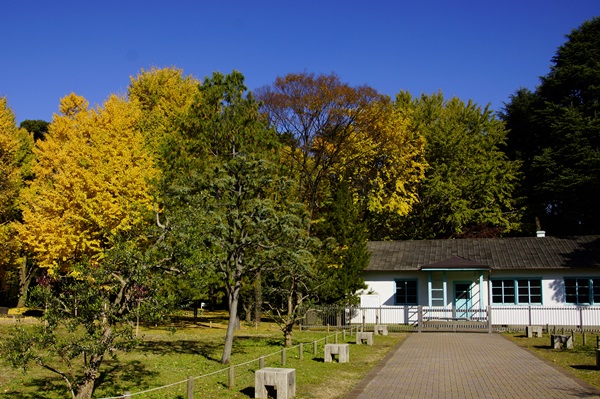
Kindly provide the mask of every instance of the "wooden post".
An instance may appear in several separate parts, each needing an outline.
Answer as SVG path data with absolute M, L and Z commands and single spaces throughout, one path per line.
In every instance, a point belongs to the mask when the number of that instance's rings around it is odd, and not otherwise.
M 325 344 L 326 344 L 330 343 L 328 341 L 328 337 L 326 334 L 325 340 Z
M 317 355 L 317 341 L 313 341 L 313 354 L 316 355 Z
M 573 344 L 574 346 L 575 342 L 575 339 L 574 334 L 575 334 L 574 330 L 571 330 L 571 336 Z
M 362 323 L 361 332 L 363 332 L 365 331 L 366 315 L 366 309 L 363 308 L 362 311 Z
M 259 369 L 261 369 L 265 367 L 265 361 L 264 356 L 261 356 L 259 359 Z
M 342 330 L 342 340 L 345 341 L 346 341 L 346 330 L 344 330 L 346 329 Z
M 338 344 L 338 331 L 335 332 L 334 343 L 337 344 Z
M 423 310 L 422 305 L 418 305 L 418 332 L 420 333 L 422 332 L 423 316 Z
M 187 399 L 193 399 L 194 395 L 194 378 L 191 376 L 188 377 L 187 390 Z
M 282 351 L 281 358 L 281 365 L 284 366 L 286 365 L 286 350 L 285 347 Z
M 586 334 L 584 330 L 582 332 L 582 345 L 585 346 L 586 344 Z
M 326 328 L 327 334 L 329 334 L 330 330 L 330 326 L 328 322 Z
M 303 343 L 300 343 L 299 346 L 299 360 L 303 360 Z
M 234 386 L 234 366 L 232 365 L 230 365 L 229 370 L 229 381 L 228 385 L 229 389 L 232 389 Z

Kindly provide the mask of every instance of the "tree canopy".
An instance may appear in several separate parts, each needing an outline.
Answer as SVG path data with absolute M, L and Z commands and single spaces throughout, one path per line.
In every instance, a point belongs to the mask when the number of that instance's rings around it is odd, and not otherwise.
M 596 199 L 600 193 L 600 120 L 598 115 L 600 110 L 600 17 L 585 22 L 567 36 L 567 41 L 557 49 L 548 74 L 542 77 L 539 85 L 533 92 L 526 89 L 519 89 L 505 107 L 502 116 L 510 132 L 506 152 L 515 159 L 523 159 L 524 182 L 522 192 L 526 199 L 528 223 L 531 231 L 537 218 L 540 227 L 553 235 L 584 234 L 597 233 L 600 225 L 600 212 Z
M 42 120 L 25 120 L 20 123 L 19 127 L 26 130 L 32 134 L 35 141 L 43 139 L 48 131 L 49 122 Z
M 33 138 L 26 130 L 17 128 L 14 115 L 9 107 L 5 98 L 0 98 L 0 282 L 0 293 L 11 299 L 18 295 L 24 295 L 26 292 L 17 292 L 14 286 L 18 286 L 21 291 L 25 290 L 24 282 L 20 277 L 26 275 L 22 258 L 21 243 L 17 236 L 13 224 L 19 222 L 21 218 L 21 213 L 18 204 L 20 194 L 25 185 L 25 181 L 31 178 L 31 170 Z
M 329 179 L 334 167 L 339 164 L 342 151 L 346 148 L 354 133 L 353 126 L 359 114 L 373 101 L 381 97 L 374 89 L 366 86 L 354 88 L 342 82 L 337 75 L 317 75 L 306 73 L 279 76 L 272 85 L 263 87 L 257 91 L 257 97 L 262 103 L 262 108 L 286 145 L 287 159 L 291 170 L 298 175 L 299 183 L 299 192 L 313 219 L 322 201 L 329 195 L 328 190 Z
M 153 210 L 154 200 L 149 188 L 150 181 L 158 176 L 151 159 L 145 150 L 142 136 L 137 129 L 139 110 L 136 104 L 111 95 L 102 108 L 90 111 L 84 98 L 72 94 L 62 99 L 60 106 L 61 115 L 55 115 L 45 140 L 37 142 L 34 151 L 37 159 L 32 169 L 36 176 L 23 192 L 23 223 L 17 226 L 22 242 L 35 253 L 40 266 L 54 270 L 68 268 L 84 256 L 101 256 L 102 250 L 110 247 L 113 236 L 143 222 Z
M 418 239 L 459 237 L 466 234 L 480 234 L 480 230 L 497 230 L 495 234 L 505 233 L 518 227 L 517 210 L 513 194 L 518 178 L 518 163 L 509 160 L 501 150 L 506 138 L 505 127 L 486 106 L 484 110 L 472 102 L 465 103 L 456 97 L 446 101 L 441 93 L 413 98 L 409 93 L 401 92 L 396 99 L 397 110 L 411 116 L 411 129 L 423 135 L 425 140 L 425 159 L 428 165 L 423 182 L 419 185 L 418 194 L 419 201 L 405 218 L 390 218 L 378 222 L 378 227 L 373 229 L 380 237 Z

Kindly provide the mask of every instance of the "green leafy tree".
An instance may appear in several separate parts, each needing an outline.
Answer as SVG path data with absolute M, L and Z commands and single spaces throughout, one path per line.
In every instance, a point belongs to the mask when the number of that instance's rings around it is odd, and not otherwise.
M 26 130 L 32 134 L 35 141 L 39 140 L 43 140 L 45 136 L 48 131 L 50 123 L 46 121 L 42 120 L 24 120 L 20 123 L 19 127 Z
M 189 248 L 195 248 L 200 267 L 204 268 L 207 274 L 216 273 L 225 288 L 229 309 L 229 322 L 221 361 L 229 364 L 235 328 L 238 323 L 238 308 L 242 284 L 257 273 L 264 263 L 264 251 L 278 245 L 274 231 L 285 212 L 281 207 L 279 190 L 288 185 L 274 162 L 278 154 L 278 139 L 258 111 L 258 103 L 246 89 L 243 75 L 235 71 L 228 75 L 217 73 L 204 80 L 180 128 L 164 145 L 164 162 L 172 170 L 171 179 L 163 183 L 167 215 L 174 230 L 188 237 Z
M 483 109 L 470 101 L 466 103 L 456 98 L 445 100 L 441 93 L 413 98 L 409 93 L 401 92 L 396 98 L 396 106 L 411 116 L 412 129 L 425 137 L 425 157 L 429 166 L 418 192 L 419 202 L 407 217 L 399 218 L 392 215 L 388 218 L 375 219 L 376 226 L 371 230 L 376 233 L 373 238 L 397 238 L 420 239 L 456 237 L 478 235 L 499 235 L 518 229 L 519 214 L 514 196 L 515 188 L 519 178 L 517 162 L 509 160 L 502 150 L 507 133 L 503 125 L 487 107 Z
M 183 70 L 174 67 L 154 68 L 147 70 L 142 69 L 139 74 L 131 78 L 128 92 L 129 100 L 138 103 L 141 111 L 138 126 L 143 135 L 147 151 L 153 154 L 156 166 L 160 169 L 160 178 L 154 182 L 153 191 L 161 210 L 169 220 L 172 229 L 167 241 L 170 253 L 176 261 L 175 265 L 182 273 L 172 275 L 165 283 L 165 289 L 178 294 L 180 306 L 191 306 L 195 308 L 199 302 L 208 298 L 209 291 L 217 279 L 210 269 L 196 267 L 204 262 L 204 248 L 191 232 L 197 227 L 190 225 L 190 220 L 194 220 L 193 215 L 196 211 L 192 205 L 191 178 L 202 171 L 207 160 L 203 141 L 196 136 L 183 134 L 188 131 L 182 127 L 194 101 L 200 103 L 200 81 L 192 76 L 185 76 Z M 200 143 L 197 147 L 189 148 L 196 142 Z
M 138 318 L 157 321 L 165 313 L 170 300 L 159 295 L 166 269 L 160 249 L 165 232 L 161 229 L 149 227 L 145 230 L 130 231 L 114 239 L 115 244 L 107 250 L 99 261 L 84 259 L 72 266 L 69 273 L 42 274 L 32 295 L 34 303 L 44 309 L 41 323 L 27 328 L 18 325 L 9 339 L 2 343 L 2 356 L 14 366 L 26 370 L 35 365 L 58 375 L 63 379 L 71 397 L 75 399 L 91 398 L 97 383 L 102 376 L 101 367 L 106 357 L 115 357 L 118 352 L 130 349 L 136 342 L 133 327 Z
M 522 191 L 526 198 L 528 224 L 532 230 L 537 218 L 541 228 L 554 235 L 598 233 L 600 224 L 600 211 L 596 203 L 600 190 L 600 125 L 599 120 L 600 104 L 600 18 L 596 17 L 584 23 L 567 36 L 567 40 L 555 53 L 549 73 L 541 78 L 540 84 L 534 92 L 522 88 L 514 94 L 501 115 L 510 131 L 506 152 L 514 159 L 523 160 L 522 170 L 525 177 Z
M 289 184 L 285 179 L 277 177 L 276 169 L 263 160 L 254 160 L 243 155 L 238 155 L 218 168 L 217 172 L 209 184 L 205 201 L 203 207 L 207 212 L 205 216 L 205 237 L 204 242 L 208 243 L 209 262 L 215 266 L 218 274 L 225 283 L 229 306 L 229 321 L 224 350 L 221 363 L 229 363 L 242 285 L 246 277 L 252 277 L 268 263 L 272 263 L 272 258 L 284 252 L 294 252 L 297 244 L 285 239 L 287 230 L 292 230 L 297 235 L 307 231 L 308 223 L 300 224 L 293 216 L 291 208 L 283 199 L 286 195 L 282 190 Z M 279 264 L 284 273 L 291 273 L 294 264 L 288 262 Z
M 290 347 L 293 343 L 293 332 L 297 322 L 303 318 L 309 305 L 314 302 L 319 292 L 324 277 L 317 268 L 315 254 L 320 248 L 320 242 L 309 235 L 307 226 L 309 222 L 308 214 L 302 204 L 292 204 L 285 208 L 285 213 L 280 216 L 280 221 L 274 226 L 278 244 L 273 246 L 264 256 L 267 260 L 263 273 L 267 282 L 264 287 L 266 309 L 273 319 L 279 326 L 283 334 L 285 347 Z
M 366 226 L 358 209 L 354 202 L 346 182 L 341 182 L 326 208 L 324 220 L 317 225 L 318 236 L 327 237 L 323 243 L 322 255 L 318 274 L 314 277 L 321 282 L 317 291 L 319 300 L 324 303 L 332 303 L 355 304 L 357 299 L 356 292 L 366 287 L 363 276 L 363 272 L 369 261 L 370 256 L 367 247 L 367 231 Z

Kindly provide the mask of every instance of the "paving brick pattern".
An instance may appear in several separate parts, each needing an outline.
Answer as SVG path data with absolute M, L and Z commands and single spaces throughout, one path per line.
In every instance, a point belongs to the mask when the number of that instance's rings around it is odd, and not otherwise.
M 508 398 L 539 399 L 600 398 L 600 391 L 582 381 L 571 376 L 516 345 L 498 334 L 466 333 L 413 333 L 394 351 L 390 354 L 355 387 L 344 399 L 393 399 L 488 398 L 501 399 Z

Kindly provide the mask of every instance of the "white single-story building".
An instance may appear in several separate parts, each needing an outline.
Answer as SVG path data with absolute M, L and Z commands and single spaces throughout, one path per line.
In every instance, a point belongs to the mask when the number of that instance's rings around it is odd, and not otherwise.
M 600 325 L 600 236 L 549 237 L 540 234 L 536 237 L 492 238 L 375 242 L 367 243 L 372 257 L 364 275 L 368 288 L 361 294 L 361 309 L 375 309 L 366 321 L 404 324 L 417 323 L 417 307 L 425 319 L 488 320 L 489 316 L 494 324 L 514 324 Z

